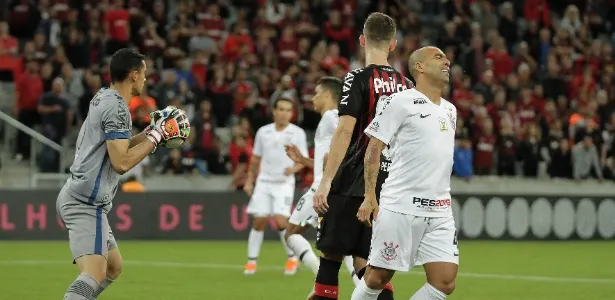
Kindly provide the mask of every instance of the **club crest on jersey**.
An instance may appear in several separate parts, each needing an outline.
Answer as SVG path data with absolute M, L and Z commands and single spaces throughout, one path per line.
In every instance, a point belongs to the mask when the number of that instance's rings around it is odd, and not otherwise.
M 397 249 L 399 246 L 398 244 L 394 244 L 392 241 L 388 243 L 384 241 L 384 249 L 381 250 L 382 257 L 387 261 L 391 261 L 397 258 Z
M 377 122 L 373 122 L 371 125 L 370 123 L 369 130 L 376 132 L 378 131 L 379 127 L 379 123 Z
M 441 117 L 439 119 L 440 126 L 440 130 L 443 132 L 446 132 L 448 128 L 447 129 L 446 119 L 445 119 Z

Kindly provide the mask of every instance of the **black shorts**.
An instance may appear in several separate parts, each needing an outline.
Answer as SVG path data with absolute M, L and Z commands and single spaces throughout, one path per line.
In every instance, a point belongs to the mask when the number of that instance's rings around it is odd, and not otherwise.
M 327 212 L 323 215 L 319 225 L 318 234 L 316 245 L 317 249 L 326 254 L 335 255 L 351 255 L 367 259 L 369 254 L 372 234 L 372 229 L 366 226 L 357 219 L 358 210 L 363 201 L 363 197 L 355 197 L 336 195 L 329 195 L 327 200 L 329 207 Z

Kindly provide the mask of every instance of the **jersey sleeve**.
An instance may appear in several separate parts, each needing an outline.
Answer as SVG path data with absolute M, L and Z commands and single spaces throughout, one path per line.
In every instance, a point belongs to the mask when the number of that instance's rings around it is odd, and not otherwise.
M 360 80 L 356 78 L 358 76 L 357 71 L 350 71 L 345 75 L 342 90 L 342 97 L 340 101 L 339 108 L 339 116 L 348 115 L 358 119 L 361 113 L 361 109 L 363 105 L 363 87 Z
M 262 157 L 262 155 L 264 151 L 264 147 L 262 139 L 263 139 L 262 129 L 259 129 L 256 134 L 254 141 L 253 154 L 253 156 Z
M 390 99 L 388 99 L 388 105 L 376 116 L 365 130 L 365 133 L 372 138 L 375 138 L 388 145 L 395 134 L 406 118 L 407 114 L 407 110 L 404 105 L 404 101 L 398 97 L 394 96 Z
M 93 99 L 93 105 L 101 105 L 101 126 L 104 131 L 106 140 L 129 139 L 131 131 L 131 120 L 128 109 L 126 104 L 117 99 L 113 98 L 114 99 Z
M 324 124 L 323 129 L 323 135 L 329 138 L 330 138 L 334 135 L 336 130 L 339 123 L 339 119 L 336 113 L 332 111 L 327 111 L 323 116 L 323 120 Z
M 305 131 L 301 129 L 299 129 L 299 133 L 297 136 L 296 145 L 300 152 L 304 157 L 309 157 L 309 154 L 307 148 L 307 139 Z

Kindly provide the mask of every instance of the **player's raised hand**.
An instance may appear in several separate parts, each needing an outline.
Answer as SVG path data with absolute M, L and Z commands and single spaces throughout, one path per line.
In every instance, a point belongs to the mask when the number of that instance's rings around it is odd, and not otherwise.
M 324 214 L 328 210 L 329 206 L 328 207 L 327 199 L 330 189 L 331 182 L 327 182 L 321 181 L 321 182 L 313 197 L 313 207 L 318 214 L 320 215 Z
M 300 164 L 303 157 L 298 147 L 292 144 L 288 144 L 290 145 L 285 145 L 286 154 L 295 162 Z
M 374 199 L 369 198 L 365 198 L 358 211 L 357 216 L 358 219 L 367 226 L 370 227 L 372 226 L 371 221 L 373 215 L 373 220 L 376 220 L 379 210 L 378 202 Z

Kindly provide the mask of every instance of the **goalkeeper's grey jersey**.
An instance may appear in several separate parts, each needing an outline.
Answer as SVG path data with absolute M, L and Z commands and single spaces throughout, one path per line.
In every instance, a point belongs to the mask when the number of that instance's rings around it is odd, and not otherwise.
M 106 140 L 129 139 L 132 127 L 130 112 L 127 104 L 116 90 L 103 88 L 90 100 L 89 111 L 79 133 L 74 161 L 70 169 L 70 176 L 65 185 L 65 189 L 72 196 L 82 202 L 97 206 L 104 206 L 106 210 L 111 208 L 111 201 L 115 195 L 118 187 L 119 176 L 111 166 L 106 144 Z

